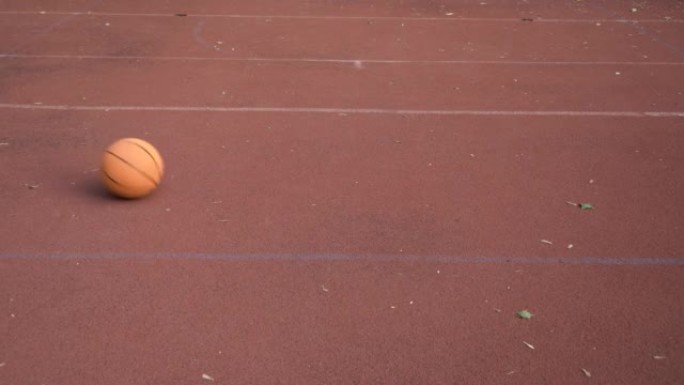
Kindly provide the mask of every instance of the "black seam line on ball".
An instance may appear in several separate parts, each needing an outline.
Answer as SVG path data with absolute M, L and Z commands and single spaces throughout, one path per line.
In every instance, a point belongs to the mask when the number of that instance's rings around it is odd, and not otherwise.
M 161 179 L 162 173 L 161 169 L 156 159 L 147 149 L 141 145 L 135 142 L 130 140 L 126 140 L 125 142 L 130 143 L 138 147 L 142 150 L 149 155 L 155 165 L 158 174 Z
M 125 159 L 118 155 L 109 151 L 105 151 L 109 154 L 113 156 L 121 161 L 136 171 L 144 177 L 148 179 L 155 187 L 158 185 L 155 181 L 150 175 L 139 169 L 131 163 Z

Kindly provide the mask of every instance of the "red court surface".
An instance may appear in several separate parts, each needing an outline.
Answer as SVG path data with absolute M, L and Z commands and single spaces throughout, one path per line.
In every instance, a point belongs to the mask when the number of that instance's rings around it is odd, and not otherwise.
M 294 1 L 70 1 L 2 0 L 0 10 L 0 384 L 560 384 L 683 384 L 684 372 L 684 4 L 680 1 L 533 1 Z M 109 197 L 99 181 L 99 158 L 106 146 L 120 137 L 140 137 L 153 143 L 164 157 L 167 171 L 160 189 L 144 200 L 126 201 Z M 515 316 L 523 308 L 535 314 L 529 321 Z M 582 210 L 572 203 L 591 203 L 594 210 Z

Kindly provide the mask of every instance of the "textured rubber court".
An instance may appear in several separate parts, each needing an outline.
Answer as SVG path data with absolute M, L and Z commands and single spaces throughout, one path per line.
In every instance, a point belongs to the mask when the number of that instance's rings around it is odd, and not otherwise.
M 675 0 L 441 1 L 421 0 L 343 1 L 265 0 L 243 1 L 75 1 L 1 0 L 0 15 L 0 384 L 159 384 L 683 384 L 684 375 L 684 2 Z M 163 155 L 167 172 L 159 190 L 145 200 L 127 201 L 109 197 L 99 180 L 99 158 L 108 144 L 121 137 L 138 137 L 153 143 Z M 534 314 L 528 321 L 515 316 L 522 309 Z

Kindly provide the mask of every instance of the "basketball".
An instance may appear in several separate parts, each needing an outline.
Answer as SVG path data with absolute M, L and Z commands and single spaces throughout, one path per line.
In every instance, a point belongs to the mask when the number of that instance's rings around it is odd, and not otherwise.
M 158 151 L 149 143 L 143 140 L 134 138 L 124 138 L 113 143 L 106 149 L 102 157 L 101 172 L 103 183 L 110 192 L 118 197 L 132 199 L 146 196 L 156 189 L 161 181 L 164 169 L 163 161 Z

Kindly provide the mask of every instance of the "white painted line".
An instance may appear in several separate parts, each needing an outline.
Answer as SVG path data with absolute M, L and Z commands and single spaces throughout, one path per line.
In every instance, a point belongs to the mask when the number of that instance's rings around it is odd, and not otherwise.
M 403 60 L 381 59 L 336 59 L 314 58 L 277 58 L 255 57 L 197 57 L 191 56 L 187 57 L 179 56 L 123 56 L 101 55 L 31 54 L 22 54 L 0 53 L 0 59 L 49 59 L 72 60 L 127 60 L 150 61 L 218 61 L 241 62 L 305 62 L 324 63 L 357 64 L 357 62 L 383 64 L 441 64 L 464 65 L 472 64 L 481 65 L 519 65 L 542 66 L 581 66 L 602 65 L 617 66 L 621 65 L 628 66 L 684 66 L 684 62 L 654 62 L 614 61 L 536 61 L 514 60 Z
M 494 18 L 447 16 L 351 16 L 329 15 L 267 15 L 245 14 L 198 14 L 188 13 L 184 17 L 219 18 L 265 19 L 269 19 L 344 20 L 401 20 L 467 22 L 521 22 L 523 17 L 511 18 Z M 178 17 L 173 13 L 133 13 L 111 12 L 96 12 L 82 11 L 78 12 L 58 11 L 0 11 L 0 15 L 63 15 L 86 16 L 129 17 Z M 547 18 L 533 18 L 534 22 L 551 23 L 673 23 L 684 23 L 684 19 L 592 19 L 569 19 Z
M 297 107 L 221 107 L 199 106 L 141 106 L 103 105 L 98 106 L 78 105 L 45 105 L 0 103 L 0 108 L 9 109 L 44 110 L 87 111 L 144 111 L 167 112 L 227 112 L 231 113 L 242 112 L 275 113 L 312 113 L 335 114 L 365 114 L 388 115 L 430 115 L 453 116 L 542 116 L 581 117 L 640 117 L 679 118 L 684 117 L 684 111 L 667 112 L 663 111 L 647 111 L 643 112 L 631 111 L 535 111 L 513 110 L 431 110 L 397 109 L 353 108 L 319 108 Z
M 216 253 L 186 253 L 166 252 L 144 253 L 95 253 L 61 252 L 50 253 L 44 252 L 32 253 L 0 252 L 0 260 L 62 260 L 69 259 L 92 260 L 121 259 L 158 259 L 163 260 L 176 259 L 199 260 L 236 261 L 357 261 L 386 263 L 407 261 L 429 263 L 468 264 L 511 265 L 575 265 L 598 266 L 684 266 L 684 256 L 668 257 L 600 257 L 584 256 L 562 257 L 545 257 L 469 256 L 447 255 L 443 256 L 395 255 L 333 254 L 240 254 Z

